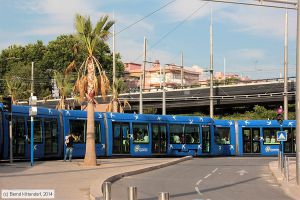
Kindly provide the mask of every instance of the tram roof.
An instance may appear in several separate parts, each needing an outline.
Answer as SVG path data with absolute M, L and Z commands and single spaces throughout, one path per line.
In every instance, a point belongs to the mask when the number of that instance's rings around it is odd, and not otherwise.
M 214 121 L 211 118 L 207 117 L 188 116 L 172 115 L 163 115 L 143 114 L 138 114 L 118 113 L 107 113 L 107 118 L 109 119 L 116 120 L 120 120 L 139 121 L 145 121 L 150 122 L 148 121 L 155 122 L 184 122 L 192 124 L 195 123 L 210 123 Z
M 269 127 L 281 127 L 281 125 L 276 121 L 278 120 L 239 120 L 237 121 L 239 126 L 250 127 L 260 126 Z M 296 120 L 283 120 L 282 126 L 285 127 L 295 127 L 296 125 Z
M 46 108 L 42 107 L 37 107 L 37 116 L 42 115 L 54 116 L 59 115 L 59 111 L 55 109 Z M 12 105 L 12 112 L 14 113 L 18 113 L 23 114 L 25 113 L 29 115 L 29 110 L 31 106 L 24 106 L 16 105 Z

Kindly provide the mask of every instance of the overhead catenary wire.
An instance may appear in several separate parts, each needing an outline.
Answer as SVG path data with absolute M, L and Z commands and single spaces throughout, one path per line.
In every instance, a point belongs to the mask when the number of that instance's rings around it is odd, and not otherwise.
M 170 34 L 172 33 L 182 25 L 194 15 L 201 9 L 210 2 L 206 2 L 200 6 L 184 19 L 177 24 L 177 25 L 167 32 L 152 45 L 150 46 L 148 50 L 150 50 L 154 48 L 156 46 L 162 41 Z M 134 58 L 134 62 L 135 62 L 143 56 L 143 54 L 140 54 L 135 60 Z
M 154 14 L 159 11 L 168 6 L 176 1 L 177 0 L 172 0 L 174 1 L 171 1 L 166 4 L 165 4 L 159 8 L 153 11 L 140 19 L 129 25 L 116 33 L 115 36 L 130 28 L 140 22 Z

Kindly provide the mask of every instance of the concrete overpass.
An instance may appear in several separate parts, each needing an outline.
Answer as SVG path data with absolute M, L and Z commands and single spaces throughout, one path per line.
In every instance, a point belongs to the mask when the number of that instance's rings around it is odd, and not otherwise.
M 216 110 L 222 110 L 231 109 L 231 107 L 261 105 L 283 105 L 283 81 L 271 81 L 269 82 L 265 82 L 242 84 L 221 86 L 214 86 L 214 104 Z M 209 111 L 209 87 L 197 87 L 199 88 L 175 89 L 168 89 L 166 92 L 166 97 L 167 113 L 177 113 L 200 112 Z M 143 92 L 143 103 L 144 109 L 157 109 L 159 114 L 161 113 L 162 103 L 162 91 L 157 91 L 153 92 Z M 133 110 L 138 111 L 139 105 L 139 93 L 120 94 L 120 100 L 127 100 L 131 105 Z M 295 81 L 291 80 L 288 84 L 289 103 L 294 105 L 295 99 Z M 39 101 L 37 106 L 42 106 L 54 108 L 57 104 L 58 100 L 56 98 L 55 100 Z M 110 96 L 108 96 L 104 102 L 99 96 L 96 99 L 98 103 L 108 103 Z M 68 98 L 67 101 L 74 106 L 79 105 L 73 98 Z
M 256 83 L 222 86 L 218 86 L 214 87 L 214 104 L 216 109 L 224 109 L 239 106 L 249 106 L 258 104 L 261 105 L 265 105 L 274 104 L 283 105 L 283 82 L 275 81 L 274 82 Z M 173 90 L 166 91 L 166 97 L 167 113 L 179 113 L 187 111 L 201 111 L 209 109 L 209 87 L 199 87 L 201 88 L 196 88 Z M 154 108 L 161 110 L 162 106 L 162 91 L 158 91 L 156 92 L 147 92 L 143 93 L 143 105 L 145 109 Z M 130 103 L 133 110 L 138 110 L 139 102 L 139 93 L 133 93 L 131 94 L 127 94 L 121 95 L 121 99 L 127 99 Z M 289 103 L 293 104 L 295 100 L 295 82 L 290 80 L 288 87 Z

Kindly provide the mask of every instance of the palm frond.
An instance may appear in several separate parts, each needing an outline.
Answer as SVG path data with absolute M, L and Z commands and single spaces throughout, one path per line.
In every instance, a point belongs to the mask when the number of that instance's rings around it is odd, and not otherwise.
M 80 35 L 84 36 L 85 26 L 85 21 L 86 21 L 85 17 L 81 16 L 83 15 L 77 14 L 76 13 L 75 20 L 75 26 L 76 30 Z
M 102 16 L 96 24 L 95 29 L 93 31 L 94 34 L 100 36 L 101 33 L 109 17 L 108 15 L 103 15 L 105 16 Z
M 75 60 L 73 60 L 67 67 L 65 70 L 64 74 L 68 74 L 74 70 L 76 66 L 75 64 Z
M 98 81 L 96 76 L 94 76 L 93 83 L 94 85 L 93 86 L 96 97 L 98 94 L 99 88 Z

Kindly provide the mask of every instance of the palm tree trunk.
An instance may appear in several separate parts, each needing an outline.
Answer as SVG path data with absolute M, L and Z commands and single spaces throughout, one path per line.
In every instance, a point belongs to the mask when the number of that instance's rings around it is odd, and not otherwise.
M 117 100 L 115 98 L 113 101 L 113 110 L 112 108 L 113 112 L 119 112 L 119 105 Z
M 94 100 L 93 102 L 94 94 L 94 76 L 95 72 L 94 63 L 91 57 L 89 58 L 87 69 L 88 67 L 88 93 L 88 97 L 87 118 L 87 132 L 86 145 L 86 149 L 84 161 L 84 164 L 88 166 L 96 166 L 97 162 L 96 160 L 95 145 L 95 141 L 94 122 Z
M 88 102 L 87 111 L 87 130 L 86 147 L 86 151 L 84 160 L 84 164 L 88 166 L 96 166 L 97 162 L 96 160 L 95 145 L 95 141 L 94 122 L 94 105 L 92 102 Z

